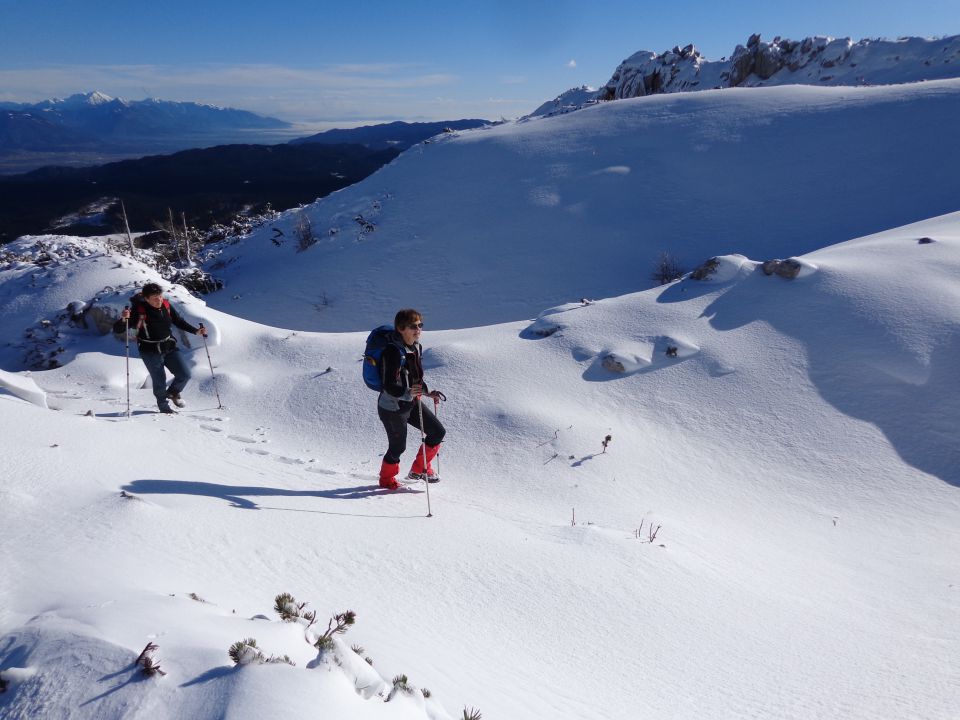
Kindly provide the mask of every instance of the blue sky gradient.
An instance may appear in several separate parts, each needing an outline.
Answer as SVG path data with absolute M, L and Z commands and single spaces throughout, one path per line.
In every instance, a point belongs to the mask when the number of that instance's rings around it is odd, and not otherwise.
M 640 49 L 658 52 L 691 42 L 712 61 L 728 55 L 752 33 L 800 39 L 814 34 L 850 38 L 960 35 L 960 0 L 922 0 L 912 3 L 883 0 L 812 0 L 790 3 L 722 3 L 692 0 L 670 2 L 494 0 L 468 4 L 405 0 L 304 1 L 239 4 L 222 0 L 150 2 L 111 0 L 32 0 L 0 0 L 0 100 L 25 102 L 95 90 L 130 99 L 153 97 L 237 107 L 317 126 L 346 126 L 375 121 L 516 117 L 573 86 L 604 84 L 620 61 Z

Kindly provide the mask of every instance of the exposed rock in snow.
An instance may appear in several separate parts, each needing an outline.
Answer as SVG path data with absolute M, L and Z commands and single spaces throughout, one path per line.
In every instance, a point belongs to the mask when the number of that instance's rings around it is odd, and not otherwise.
M 733 254 L 710 258 L 690 273 L 689 278 L 695 280 L 701 281 L 726 282 L 735 278 L 746 265 L 751 269 L 758 264 L 739 254 Z
M 621 63 L 604 86 L 594 92 L 586 86 L 569 90 L 534 110 L 530 116 L 545 116 L 566 113 L 598 102 L 657 94 L 726 88 L 797 84 L 832 85 L 870 85 L 893 84 L 958 77 L 960 73 L 960 36 L 931 39 L 912 37 L 894 40 L 866 39 L 855 42 L 848 38 L 810 37 L 797 41 L 777 37 L 764 42 L 759 34 L 753 34 L 744 45 L 738 45 L 730 57 L 710 62 L 692 44 L 660 53 L 643 50 L 635 53 Z

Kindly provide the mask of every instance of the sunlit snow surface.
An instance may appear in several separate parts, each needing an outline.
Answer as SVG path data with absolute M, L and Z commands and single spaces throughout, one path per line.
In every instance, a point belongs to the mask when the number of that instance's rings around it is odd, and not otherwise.
M 228 289 L 201 302 L 179 288 L 170 297 L 189 319 L 208 325 L 215 384 L 201 339 L 184 337 L 195 373 L 179 416 L 158 416 L 136 351 L 130 361 L 131 419 L 127 415 L 123 340 L 59 322 L 62 368 L 24 372 L 25 332 L 79 300 L 119 312 L 133 288 L 157 277 L 146 266 L 115 254 L 100 240 L 47 238 L 60 260 L 41 267 L 23 260 L 0 269 L 0 371 L 0 568 L 0 717 L 7 718 L 460 718 L 463 706 L 480 708 L 484 718 L 953 718 L 960 702 L 957 680 L 960 531 L 960 389 L 960 213 L 934 217 L 957 207 L 956 143 L 948 144 L 960 85 L 933 84 L 839 98 L 839 90 L 773 89 L 688 100 L 627 101 L 582 112 L 593 128 L 570 124 L 581 113 L 453 137 L 412 151 L 373 177 L 308 209 L 319 228 L 337 212 L 347 213 L 340 236 L 302 252 L 269 243 L 270 228 L 224 251 Z M 449 433 L 439 459 L 442 483 L 424 486 L 388 493 L 375 485 L 385 439 L 358 363 L 367 331 L 407 304 L 424 311 L 427 381 L 450 397 L 439 410 Z M 280 622 L 272 602 L 283 591 L 311 604 L 322 632 L 333 613 L 355 610 L 357 623 L 319 660 L 299 624 Z M 650 264 L 664 247 L 689 257 L 689 266 L 719 255 L 716 275 L 647 290 Z M 297 664 L 231 666 L 229 645 L 252 636 L 266 655 L 288 655 Z M 377 229 L 359 242 L 346 230 L 362 203 L 381 198 Z M 793 256 L 803 267 L 794 281 L 762 273 L 759 262 Z M 880 141 L 876 124 L 898 129 L 908 119 L 914 154 Z M 151 641 L 165 677 L 143 678 L 132 664 Z M 400 673 L 417 689 L 383 701 Z M 46 396 L 47 410 L 16 391 L 32 384 Z M 840 132 L 859 111 L 865 124 L 841 139 L 823 131 Z M 714 137 L 702 154 L 685 145 L 696 134 Z M 405 472 L 419 440 L 412 429 L 402 467 Z M 26 255 L 36 238 L 13 247 Z

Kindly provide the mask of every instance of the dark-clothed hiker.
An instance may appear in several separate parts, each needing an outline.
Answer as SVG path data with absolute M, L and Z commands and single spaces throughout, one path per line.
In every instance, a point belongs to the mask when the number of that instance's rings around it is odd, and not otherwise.
M 446 431 L 434 413 L 420 402 L 422 395 L 437 400 L 443 397 L 439 391 L 429 391 L 424 381 L 420 340 L 423 325 L 421 313 L 412 309 L 403 309 L 396 314 L 394 326 L 400 342 L 388 344 L 383 350 L 380 368 L 383 389 L 378 396 L 378 414 L 386 430 L 389 447 L 382 460 L 379 481 L 381 487 L 395 489 L 400 485 L 397 480 L 400 458 L 406 448 L 407 428 L 408 424 L 421 430 L 425 437 L 417 453 L 407 478 L 436 482 L 440 479 L 431 466 L 431 462 L 438 452 Z
M 171 333 L 172 325 L 192 334 L 199 334 L 205 337 L 207 333 L 204 327 L 197 328 L 185 321 L 178 311 L 163 296 L 163 289 L 157 283 L 147 283 L 141 292 L 131 298 L 131 307 L 123 309 L 120 320 L 114 324 L 114 332 L 123 333 L 128 327 L 137 329 L 137 344 L 140 355 L 150 375 L 160 413 L 172 413 L 171 400 L 178 408 L 185 405 L 181 398 L 181 393 L 191 377 L 191 372 Z M 167 387 L 165 368 L 170 370 L 174 377 L 172 382 Z

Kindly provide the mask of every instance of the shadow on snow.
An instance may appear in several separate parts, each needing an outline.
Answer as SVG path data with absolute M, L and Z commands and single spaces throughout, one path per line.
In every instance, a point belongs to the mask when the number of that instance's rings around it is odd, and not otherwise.
M 358 516 L 399 518 L 404 517 L 423 517 L 419 515 L 402 516 L 392 515 L 364 515 L 353 513 L 336 513 L 327 511 L 292 508 L 281 508 L 262 506 L 249 497 L 310 497 L 332 499 L 361 499 L 371 497 L 380 497 L 400 493 L 405 494 L 422 492 L 408 487 L 397 491 L 388 490 L 375 485 L 366 485 L 323 490 L 293 490 L 271 487 L 222 485 L 208 482 L 148 479 L 139 479 L 125 485 L 121 488 L 131 494 L 140 495 L 156 494 L 163 495 L 189 495 L 216 498 L 228 501 L 233 507 L 255 510 L 264 509 L 311 512 L 326 514 L 346 514 Z

